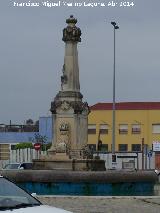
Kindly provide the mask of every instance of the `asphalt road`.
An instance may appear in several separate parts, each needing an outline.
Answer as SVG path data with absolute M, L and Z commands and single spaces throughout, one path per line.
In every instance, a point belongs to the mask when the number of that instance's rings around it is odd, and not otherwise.
M 148 197 L 100 197 L 76 196 L 38 196 L 38 199 L 44 204 L 62 208 L 68 210 L 69 210 L 75 213 L 160 213 L 160 196 Z

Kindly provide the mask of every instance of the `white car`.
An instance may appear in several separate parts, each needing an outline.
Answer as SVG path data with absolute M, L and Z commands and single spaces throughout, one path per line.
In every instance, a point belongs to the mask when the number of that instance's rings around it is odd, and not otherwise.
M 12 182 L 2 176 L 0 176 L 0 212 L 5 211 L 5 213 L 36 213 L 34 212 L 43 213 L 71 213 L 71 212 L 58 208 L 53 207 L 45 205 L 44 205 L 39 201 L 35 198 L 22 189 Z

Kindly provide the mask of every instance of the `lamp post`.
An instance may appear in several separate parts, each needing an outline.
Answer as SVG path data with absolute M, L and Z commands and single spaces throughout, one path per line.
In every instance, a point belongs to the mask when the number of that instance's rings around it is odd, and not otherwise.
M 112 113 L 112 162 L 116 162 L 115 147 L 115 109 L 116 111 L 115 102 L 115 85 L 116 87 L 115 82 L 115 33 L 116 29 L 119 29 L 118 24 L 117 26 L 116 22 L 111 22 L 112 27 L 113 25 L 114 31 L 114 56 L 113 71 L 113 98 Z
M 147 146 L 148 145 L 144 144 L 144 132 L 142 126 L 143 125 L 145 125 L 139 121 L 135 120 L 133 121 L 135 122 L 140 126 L 140 130 L 141 136 L 140 134 L 141 138 L 141 145 L 142 159 L 142 170 L 144 170 L 144 164 L 146 169 L 147 167 Z M 138 158 L 138 151 L 137 154 L 137 163 L 139 159 Z M 140 169 L 138 167 L 137 165 L 137 169 Z

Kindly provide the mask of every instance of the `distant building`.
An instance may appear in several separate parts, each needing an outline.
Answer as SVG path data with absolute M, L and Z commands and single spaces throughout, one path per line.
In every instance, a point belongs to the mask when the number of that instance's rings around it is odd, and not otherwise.
M 36 124 L 24 125 L 10 124 L 12 123 L 8 124 L 10 125 L 0 124 L 0 160 L 3 160 L 8 159 L 9 153 L 10 153 L 10 149 L 15 145 L 19 143 L 34 143 L 43 138 L 45 143 L 51 143 L 52 137 L 52 118 L 50 117 L 40 117 L 39 120 L 38 125 Z
M 149 152 L 152 148 L 153 143 L 156 142 L 160 145 L 160 106 L 160 102 L 124 102 L 120 103 L 116 103 L 116 117 L 115 140 L 115 148 L 117 152 L 142 152 L 142 146 L 144 146 L 144 151 Z M 88 119 L 88 142 L 89 146 L 95 149 L 98 145 L 99 139 L 102 143 L 101 149 L 105 151 L 111 152 L 112 140 L 112 103 L 98 103 L 90 107 L 91 112 Z M 160 147 L 159 145 L 159 150 L 157 147 L 156 155 L 160 154 Z M 144 137 L 144 145 L 142 143 Z

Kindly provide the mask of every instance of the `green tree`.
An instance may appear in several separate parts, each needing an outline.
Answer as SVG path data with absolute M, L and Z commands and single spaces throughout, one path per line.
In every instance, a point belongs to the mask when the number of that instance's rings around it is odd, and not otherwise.
M 20 143 L 15 145 L 15 149 L 21 149 L 32 148 L 33 150 L 33 147 L 32 143 L 26 143 L 28 142 L 24 143 Z

